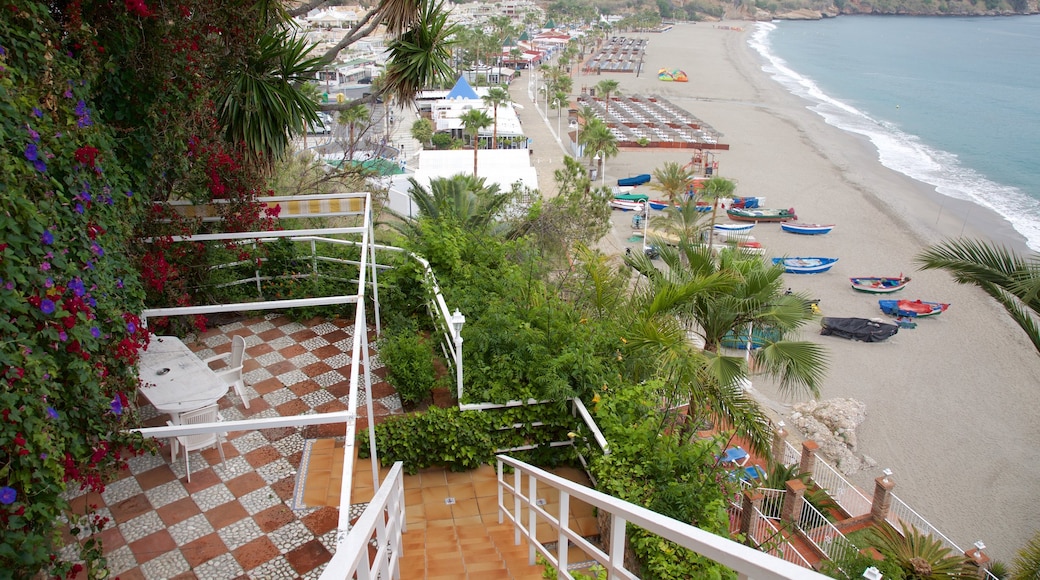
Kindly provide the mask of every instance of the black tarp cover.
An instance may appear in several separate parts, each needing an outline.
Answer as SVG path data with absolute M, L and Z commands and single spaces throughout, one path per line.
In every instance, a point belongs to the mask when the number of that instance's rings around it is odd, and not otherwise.
M 887 339 L 898 332 L 899 326 L 864 318 L 847 318 L 823 317 L 821 335 L 832 335 L 848 339 L 866 342 L 879 342 Z

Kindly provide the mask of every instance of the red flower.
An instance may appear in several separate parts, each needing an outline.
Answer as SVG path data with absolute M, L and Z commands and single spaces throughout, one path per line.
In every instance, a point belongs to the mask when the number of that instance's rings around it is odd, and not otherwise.
M 125 0 L 125 9 L 131 14 L 144 18 L 152 16 L 153 14 L 149 7 L 145 4 L 143 0 Z
M 20 447 L 24 447 L 26 445 L 26 441 L 22 435 L 21 433 L 17 433 L 15 438 L 13 442 L 18 446 Z
M 89 146 L 84 146 L 76 149 L 74 156 L 76 161 L 93 168 L 95 164 L 96 159 L 99 154 L 99 149 Z M 128 0 L 128 6 L 130 1 Z

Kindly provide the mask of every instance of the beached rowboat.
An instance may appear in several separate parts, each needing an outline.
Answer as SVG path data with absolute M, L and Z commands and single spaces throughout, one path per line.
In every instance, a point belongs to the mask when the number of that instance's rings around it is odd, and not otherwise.
M 813 274 L 827 272 L 839 258 L 808 257 L 793 257 L 791 258 L 773 258 L 773 264 L 783 264 L 786 273 L 807 274 Z
M 649 196 L 645 194 L 635 193 L 626 193 L 622 194 L 615 194 L 612 199 L 623 201 L 627 201 L 646 202 L 649 200 Z
M 936 316 L 947 310 L 950 304 L 917 300 L 895 300 L 883 299 L 879 301 L 879 305 L 882 311 L 887 314 L 896 316 L 921 317 Z
M 669 202 L 661 200 L 651 199 L 648 202 L 651 208 L 655 210 L 664 210 L 669 208 Z M 697 202 L 695 209 L 699 212 L 711 212 L 712 206 L 705 203 Z M 681 209 L 683 204 L 675 204 L 672 206 L 676 209 Z
M 754 224 L 714 224 L 714 231 L 718 233 L 736 233 L 740 232 L 747 233 L 754 227 Z
M 644 212 L 644 203 L 636 201 L 628 201 L 613 199 L 608 202 L 608 203 L 612 209 L 619 209 L 623 211 L 631 211 Z
M 824 317 L 821 321 L 821 335 L 831 335 L 853 340 L 868 342 L 878 342 L 883 341 L 897 333 L 899 329 L 898 325 L 890 324 L 874 320 L 859 318 L 844 318 Z
M 902 289 L 909 283 L 910 277 L 901 276 L 897 277 L 857 277 L 849 278 L 853 289 L 862 292 L 880 294 L 892 293 Z
M 632 177 L 617 179 L 618 186 L 636 186 L 648 183 L 651 179 L 651 174 L 640 174 Z
M 835 224 L 821 224 L 794 222 L 785 222 L 781 224 L 781 230 L 791 233 L 806 235 L 820 235 L 829 233 L 833 228 Z
M 738 221 L 765 222 L 780 222 L 798 219 L 794 208 L 784 209 L 751 209 L 731 208 L 727 210 L 727 214 L 731 220 Z

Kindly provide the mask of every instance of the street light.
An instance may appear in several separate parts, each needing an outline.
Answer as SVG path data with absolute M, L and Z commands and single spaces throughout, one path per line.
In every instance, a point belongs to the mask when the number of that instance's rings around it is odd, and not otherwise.
M 453 330 L 453 335 L 455 346 L 458 400 L 461 402 L 463 391 L 462 345 L 463 339 L 461 336 L 461 330 L 465 322 L 465 317 L 457 307 L 451 318 L 451 323 Z
M 602 170 L 599 168 L 601 167 L 600 163 L 603 158 L 602 153 L 604 152 L 600 151 L 597 151 L 595 155 L 594 155 L 592 159 L 595 163 L 598 171 Z
M 605 185 L 605 162 L 606 156 L 604 152 L 601 150 L 597 152 L 597 157 L 600 161 L 601 187 Z

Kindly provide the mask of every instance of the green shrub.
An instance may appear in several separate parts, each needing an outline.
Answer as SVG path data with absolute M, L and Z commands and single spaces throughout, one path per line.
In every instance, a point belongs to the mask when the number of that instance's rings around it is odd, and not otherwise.
M 422 469 L 433 466 L 444 466 L 453 471 L 464 471 L 476 468 L 493 460 L 495 448 L 490 435 L 491 424 L 487 414 L 474 411 L 463 412 L 455 408 L 445 409 L 433 407 L 423 413 L 392 418 L 376 426 L 376 440 L 381 463 L 387 467 L 398 461 L 403 461 L 405 473 L 414 474 Z M 368 446 L 362 443 L 358 446 L 360 458 L 368 457 Z
M 407 329 L 380 340 L 378 349 L 382 360 L 388 369 L 387 379 L 396 389 L 403 403 L 410 405 L 414 405 L 428 399 L 436 379 L 433 355 L 429 342 L 416 332 Z

